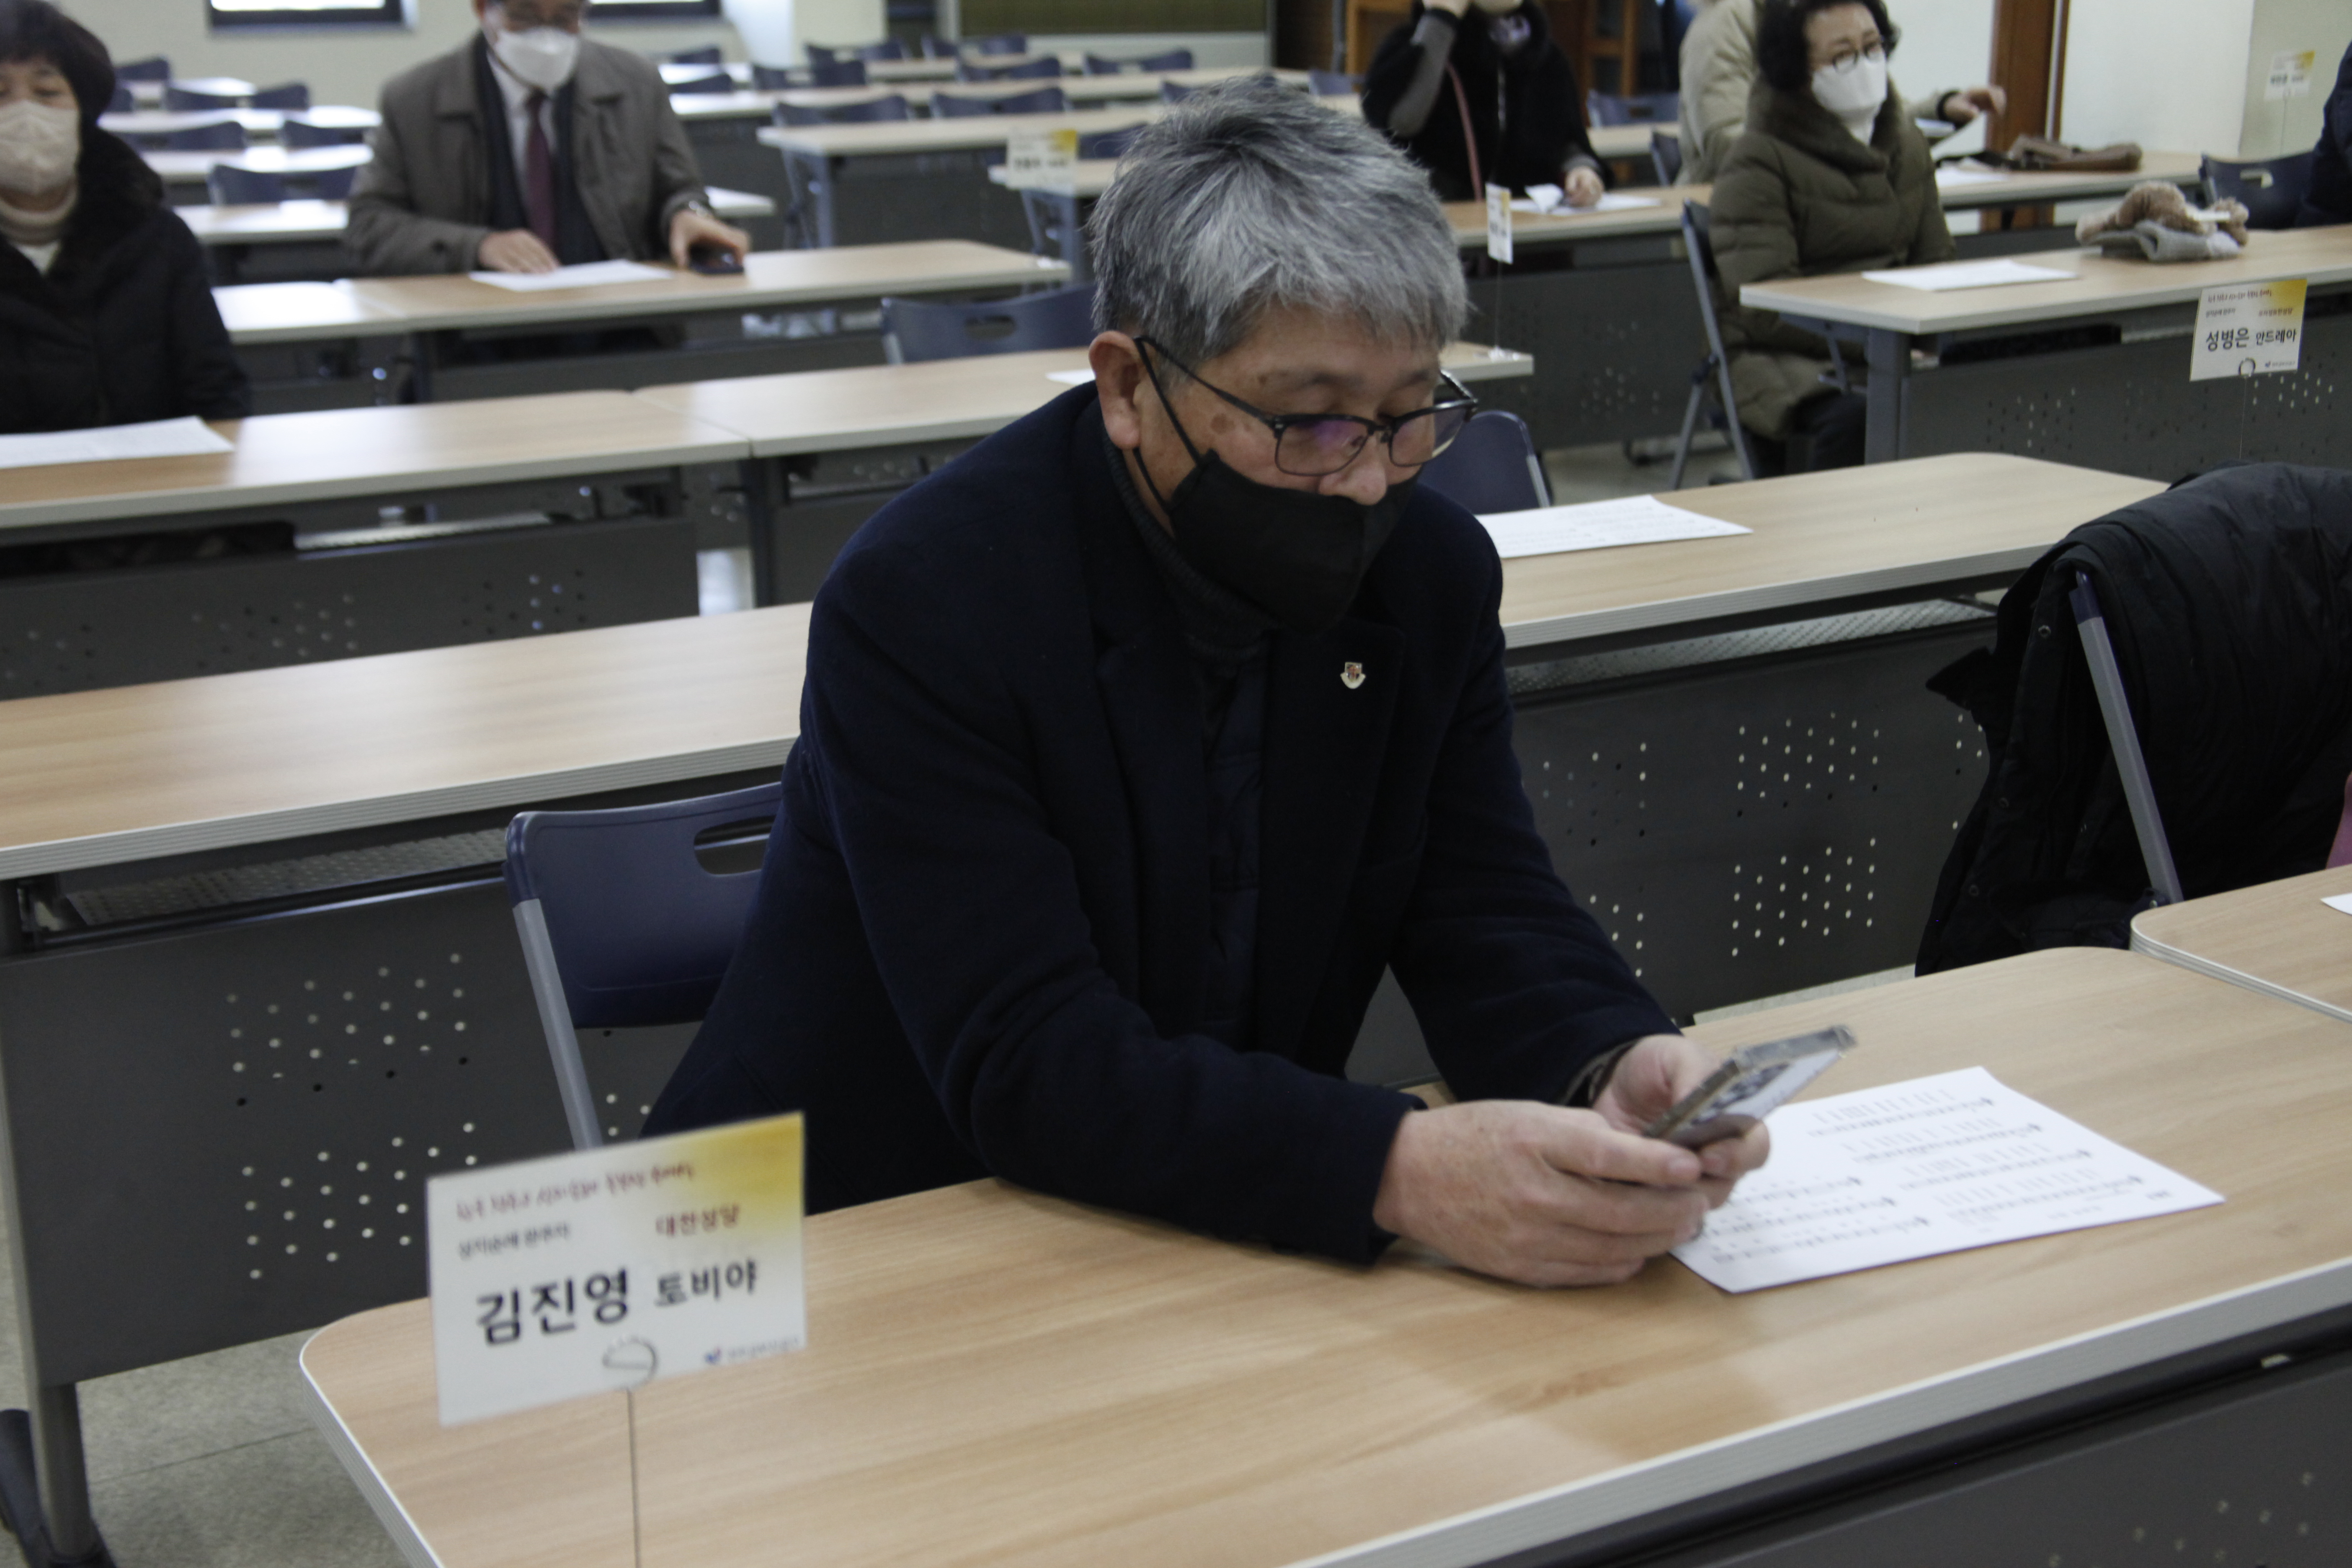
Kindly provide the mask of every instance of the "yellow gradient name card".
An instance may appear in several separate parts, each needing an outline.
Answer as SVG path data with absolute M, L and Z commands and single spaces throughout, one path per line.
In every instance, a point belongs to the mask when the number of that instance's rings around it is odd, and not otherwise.
M 802 1258 L 803 1127 L 796 1114 L 432 1178 L 426 1194 L 432 1317 L 441 1422 L 449 1426 L 782 1353 L 804 1344 L 806 1318 Z
M 2298 367 L 2307 284 L 2305 279 L 2213 286 L 2202 290 L 2192 350 L 2191 381 L 2295 371 Z

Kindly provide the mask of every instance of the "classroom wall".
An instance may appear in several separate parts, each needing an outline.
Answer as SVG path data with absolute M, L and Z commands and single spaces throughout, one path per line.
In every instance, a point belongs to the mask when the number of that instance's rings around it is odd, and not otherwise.
M 2148 148 L 2238 156 L 2245 111 L 2243 100 L 2257 0 L 2071 0 L 2061 135 L 2082 145 L 2132 140 Z M 2314 5 L 2342 6 L 2345 0 L 2311 0 Z
M 2312 148 L 2319 134 L 2323 107 L 2347 47 L 2352 46 L 2352 5 L 2346 0 L 2256 0 L 2246 77 L 2240 156 L 2263 158 Z M 2270 65 L 2276 53 L 2308 51 L 2314 55 L 2307 90 L 2301 96 L 2269 100 L 2265 91 Z
M 1990 76 L 1994 0 L 1892 0 L 1890 13 L 1903 35 L 1893 63 L 1894 79 L 1906 92 L 1916 95 L 1984 83 Z M 1981 146 L 1981 130 L 1972 128 L 1952 142 L 1938 146 L 1939 154 L 1973 150 Z

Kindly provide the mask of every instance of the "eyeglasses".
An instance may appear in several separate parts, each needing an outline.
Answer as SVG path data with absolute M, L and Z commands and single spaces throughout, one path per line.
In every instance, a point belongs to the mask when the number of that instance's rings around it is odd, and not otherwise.
M 1322 477 L 1346 469 L 1376 436 L 1386 444 L 1390 462 L 1400 468 L 1419 468 L 1445 451 L 1477 408 L 1476 398 L 1450 375 L 1440 373 L 1441 399 L 1433 405 L 1390 418 L 1373 419 L 1339 414 L 1270 415 L 1207 382 L 1150 338 L 1139 338 L 1139 342 L 1230 405 L 1265 425 L 1276 437 L 1276 466 L 1282 472 L 1298 477 Z
M 1829 60 L 1827 68 L 1841 74 L 1851 74 L 1865 58 L 1874 64 L 1884 65 L 1887 57 L 1884 42 L 1874 42 L 1859 50 L 1850 47 L 1843 49 Z

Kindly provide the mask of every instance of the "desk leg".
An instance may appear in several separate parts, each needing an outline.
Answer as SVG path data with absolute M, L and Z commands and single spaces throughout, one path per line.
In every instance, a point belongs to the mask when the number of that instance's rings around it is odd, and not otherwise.
M 1867 396 L 1866 464 L 1891 461 L 1901 458 L 1903 446 L 1901 424 L 1904 390 L 1910 368 L 1910 339 L 1906 334 L 1873 328 L 1866 337 L 1866 353 L 1870 374 Z
M 744 459 L 739 464 L 749 530 L 754 606 L 765 606 L 775 603 L 777 513 L 783 504 L 785 479 L 781 460 L 753 458 Z
M 410 374 L 407 401 L 418 404 L 429 403 L 434 400 L 434 378 L 436 350 L 436 335 L 427 331 L 409 333 L 406 339 Z

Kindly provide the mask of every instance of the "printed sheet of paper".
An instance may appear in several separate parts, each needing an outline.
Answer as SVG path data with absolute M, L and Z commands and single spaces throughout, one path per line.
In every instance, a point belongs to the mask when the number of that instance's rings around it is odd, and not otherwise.
M 802 1117 L 795 1114 L 431 1177 L 426 1191 L 430 1302 L 441 1422 L 449 1426 L 798 1350 L 806 1335 L 802 1246 L 803 1150 Z
M 31 467 L 146 458 L 218 454 L 235 450 L 233 444 L 210 429 L 199 417 L 191 417 L 58 432 L 0 436 L 0 468 Z
M 1926 291 L 1947 291 L 2027 283 L 2072 279 L 2076 274 L 2001 258 L 1893 269 L 1864 271 L 1861 276 L 1871 281 Z
M 1680 509 L 1646 495 L 1603 501 L 1481 516 L 1503 559 L 1625 545 L 1750 533 L 1748 528 Z
M 2352 914 L 2352 893 L 2327 897 L 2322 900 L 2327 907 L 2347 914 Z
M 1772 1155 L 1766 1168 L 1743 1181 L 1729 1202 L 1708 1218 L 1706 1233 L 1674 1254 L 1701 1277 L 1728 1292 L 1743 1292 L 1998 1243 L 2221 1204 L 2222 1197 L 2011 1089 L 1980 1067 L 1786 1106 L 1771 1118 Z
M 627 260 L 611 260 L 558 268 L 551 272 L 533 274 L 475 270 L 467 275 L 475 280 L 510 291 L 531 292 L 669 279 L 677 275 L 673 271 Z
M 1512 200 L 1510 206 L 1516 212 L 1552 216 L 1575 216 L 1580 214 L 1628 210 L 1660 205 L 1657 198 L 1606 193 L 1591 206 L 1577 207 L 1569 205 L 1564 189 L 1552 185 L 1529 186 L 1529 196 Z
M 2000 182 L 2008 176 L 1998 171 L 1963 168 L 1947 165 L 1937 169 L 1936 183 L 1940 189 L 1950 189 Z
M 1072 386 L 1089 384 L 1097 378 L 1092 369 L 1077 369 L 1045 373 L 1047 380 Z

